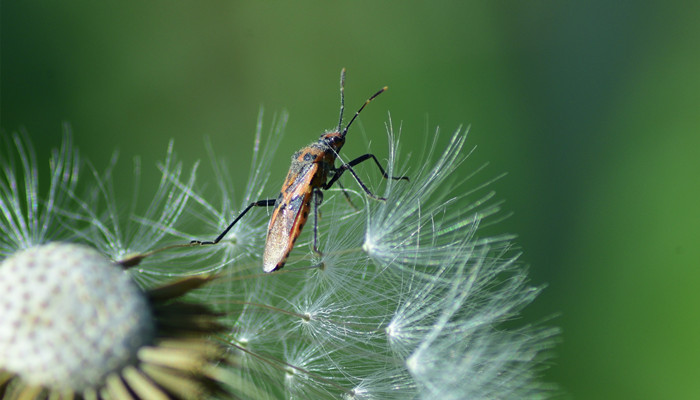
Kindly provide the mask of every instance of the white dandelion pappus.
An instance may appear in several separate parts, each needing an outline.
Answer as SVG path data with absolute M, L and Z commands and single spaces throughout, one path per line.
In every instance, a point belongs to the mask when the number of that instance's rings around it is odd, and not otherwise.
M 182 163 L 178 161 L 174 152 L 174 145 L 171 140 L 168 145 L 164 161 L 157 164 L 161 174 L 161 178 L 144 212 L 139 216 L 136 211 L 140 189 L 141 161 L 139 157 L 134 158 L 133 180 L 134 179 L 133 193 L 126 218 L 113 186 L 113 173 L 118 164 L 118 152 L 114 153 L 105 172 L 100 172 L 90 165 L 91 176 L 94 184 L 84 195 L 73 190 L 68 192 L 74 204 L 71 208 L 61 210 L 62 214 L 74 222 L 68 226 L 74 227 L 74 234 L 82 240 L 92 245 L 116 261 L 137 257 L 133 262 L 140 263 L 143 259 L 138 256 L 160 247 L 165 246 L 180 238 L 177 225 L 189 200 L 189 192 L 195 181 L 197 166 L 196 164 L 186 176 Z M 158 280 L 160 276 L 174 276 L 178 272 L 182 273 L 182 267 L 174 265 L 178 258 L 184 258 L 183 251 L 169 256 L 163 253 L 159 259 L 147 259 L 140 267 L 136 279 L 147 279 L 149 275 Z M 163 260 L 163 255 L 170 262 L 166 273 L 157 266 Z M 181 182 L 181 178 L 186 178 L 185 183 Z
M 0 181 L 0 232 L 4 233 L 0 239 L 0 257 L 5 257 L 17 250 L 44 243 L 61 234 L 61 226 L 57 223 L 58 215 L 56 210 L 66 204 L 66 190 L 75 189 L 78 179 L 79 154 L 73 149 L 70 133 L 66 126 L 61 148 L 52 152 L 49 162 L 50 170 L 50 180 L 47 194 L 43 200 L 39 195 L 38 167 L 35 152 L 26 134 L 21 136 L 17 134 L 12 135 L 12 143 L 2 141 L 3 146 L 0 152 L 0 166 L 3 175 Z M 15 156 L 19 158 L 19 170 L 17 164 Z
M 440 193 L 435 192 L 446 184 L 446 179 L 464 159 L 462 149 L 466 135 L 458 129 L 434 166 L 421 169 L 410 188 L 389 185 L 387 199 L 396 201 L 390 206 L 381 203 L 368 213 L 366 240 L 363 247 L 381 271 L 393 272 L 385 275 L 388 283 L 393 279 L 396 289 L 396 308 L 385 329 L 387 341 L 395 355 L 402 360 L 416 387 L 416 394 L 421 398 L 459 399 L 546 397 L 553 392 L 553 387 L 538 382 L 543 352 L 553 346 L 557 328 L 532 327 L 510 330 L 500 328 L 500 324 L 516 316 L 521 309 L 534 300 L 541 288 L 527 286 L 526 269 L 517 263 L 517 255 L 510 254 L 510 235 L 480 238 L 477 230 L 481 222 L 498 211 L 498 206 L 486 203 L 494 195 L 490 193 L 464 205 L 464 197 L 480 187 L 465 194 L 458 191 L 459 185 Z
M 363 249 L 377 264 L 395 270 L 407 269 L 411 274 L 424 274 L 429 280 L 433 274 L 433 268 L 440 265 L 444 257 L 450 258 L 457 255 L 468 259 L 472 253 L 465 246 L 477 249 L 482 246 L 507 246 L 513 235 L 476 239 L 475 234 L 483 220 L 497 213 L 500 208 L 498 204 L 489 204 L 495 193 L 488 192 L 471 201 L 468 197 L 480 192 L 490 181 L 465 191 L 457 190 L 473 177 L 475 173 L 458 180 L 452 175 L 469 155 L 462 152 L 467 133 L 460 127 L 452 136 L 447 147 L 441 151 L 435 164 L 422 163 L 418 171 L 412 173 L 410 185 L 387 185 L 386 192 L 387 202 L 378 204 L 367 213 L 366 229 Z M 393 168 L 395 155 L 393 139 L 393 127 L 390 121 L 388 127 L 391 148 L 389 165 Z M 430 159 L 435 151 L 438 133 L 425 159 Z

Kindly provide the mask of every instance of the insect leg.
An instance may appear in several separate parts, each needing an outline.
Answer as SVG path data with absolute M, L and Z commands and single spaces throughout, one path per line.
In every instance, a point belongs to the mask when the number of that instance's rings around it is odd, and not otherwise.
M 314 233 L 313 250 L 318 256 L 322 256 L 322 254 L 318 248 L 318 229 L 319 211 L 319 207 L 323 200 L 323 192 L 317 187 L 314 191 Z
M 243 216 L 253 207 L 270 207 L 275 205 L 276 199 L 268 199 L 264 200 L 260 200 L 252 203 L 245 208 L 235 219 L 217 238 L 212 241 L 205 241 L 193 240 L 189 243 L 193 244 L 209 245 L 218 243 Z
M 387 199 L 374 195 L 361 180 L 352 167 L 360 163 L 369 159 L 373 159 L 380 170 L 385 179 L 402 180 L 409 180 L 408 176 L 392 177 L 388 176 L 388 175 L 377 159 L 373 154 L 365 154 L 335 169 L 335 173 L 324 187 L 324 189 L 330 188 L 340 177 L 344 171 L 348 170 L 353 176 L 368 196 L 378 200 L 385 200 Z
M 345 198 L 349 204 L 353 209 L 357 211 L 358 209 L 351 200 L 351 199 L 347 191 L 338 179 L 335 183 L 337 185 L 341 188 L 341 190 Z

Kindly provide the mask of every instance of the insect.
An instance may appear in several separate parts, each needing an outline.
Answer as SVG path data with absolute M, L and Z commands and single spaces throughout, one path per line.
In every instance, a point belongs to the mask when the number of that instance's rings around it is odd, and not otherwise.
M 385 179 L 408 180 L 406 176 L 390 177 L 373 154 L 365 154 L 335 168 L 335 161 L 345 142 L 345 137 L 349 128 L 366 105 L 389 88 L 385 86 L 365 101 L 346 126 L 342 128 L 344 105 L 344 92 L 345 70 L 342 68 L 340 82 L 341 106 L 338 126 L 335 131 L 323 133 L 317 141 L 298 151 L 292 156 L 291 165 L 277 199 L 258 200 L 248 205 L 214 241 L 194 241 L 190 243 L 205 245 L 218 243 L 243 216 L 253 207 L 274 207 L 268 227 L 267 236 L 263 256 L 263 270 L 269 273 L 283 267 L 308 218 L 312 203 L 314 210 L 314 234 L 313 249 L 317 254 L 321 254 L 317 247 L 318 239 L 318 208 L 323 200 L 323 191 L 332 187 L 338 180 L 345 171 L 349 171 L 368 196 L 377 200 L 385 201 L 386 199 L 373 194 L 361 180 L 353 168 L 357 164 L 370 159 L 374 161 Z

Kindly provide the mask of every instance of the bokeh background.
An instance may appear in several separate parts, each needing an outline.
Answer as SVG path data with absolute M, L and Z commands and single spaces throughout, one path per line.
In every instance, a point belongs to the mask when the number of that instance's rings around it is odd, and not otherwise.
M 51 147 L 59 145 L 64 122 L 70 125 L 77 147 L 101 169 L 117 148 L 121 153 L 120 175 L 131 176 L 130 159 L 141 154 L 145 185 L 158 179 L 154 161 L 163 158 L 170 137 L 184 162 L 207 158 L 202 140 L 209 136 L 218 154 L 240 169 L 232 172 L 242 185 L 247 175 L 258 109 L 264 105 L 267 125 L 274 114 L 288 109 L 291 117 L 273 171 L 279 171 L 278 185 L 285 174 L 290 154 L 336 124 L 338 109 L 338 77 L 341 67 L 347 67 L 346 104 L 351 113 L 380 86 L 391 88 L 364 111 L 343 152 L 349 157 L 370 150 L 386 156 L 384 125 L 390 112 L 394 125 L 402 124 L 402 150 L 419 152 L 439 124 L 442 144 L 460 124 L 471 125 L 469 143 L 478 148 L 463 167 L 464 175 L 488 161 L 482 182 L 508 171 L 508 175 L 492 184 L 510 217 L 489 230 L 516 233 L 534 283 L 549 287 L 517 324 L 548 320 L 564 328 L 560 344 L 544 379 L 559 384 L 572 397 L 582 399 L 700 399 L 700 114 L 700 2 L 611 1 L 552 1 L 419 3 L 362 1 L 344 2 L 120 2 L 1 2 L 1 135 L 25 130 L 33 140 L 44 166 Z

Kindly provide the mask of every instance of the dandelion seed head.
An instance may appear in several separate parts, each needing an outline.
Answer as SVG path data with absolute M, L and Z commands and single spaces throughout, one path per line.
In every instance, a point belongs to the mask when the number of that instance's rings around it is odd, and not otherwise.
M 223 352 L 220 346 L 206 337 L 221 330 L 217 314 L 205 306 L 178 300 L 183 294 L 214 279 L 214 275 L 197 276 L 155 285 L 145 292 L 136 282 L 153 273 L 151 257 L 166 235 L 178 235 L 174 229 L 188 197 L 187 191 L 172 184 L 180 181 L 181 165 L 174 162 L 171 145 L 162 169 L 164 178 L 147 210 L 137 216 L 134 207 L 125 211 L 114 195 L 112 176 L 116 156 L 105 172 L 98 172 L 90 166 L 91 176 L 80 175 L 81 186 L 77 185 L 79 173 L 77 151 L 71 146 L 71 135 L 67 133 L 59 150 L 54 150 L 49 161 L 49 185 L 39 186 L 38 162 L 28 138 L 14 134 L 14 146 L 0 147 L 0 336 L 0 393 L 10 398 L 59 398 L 68 393 L 77 398 L 199 398 L 221 387 L 217 381 L 222 371 L 217 365 Z M 140 165 L 135 163 L 135 179 L 139 179 Z M 185 186 L 193 184 L 194 170 Z M 132 198 L 136 201 L 138 189 L 136 184 Z M 136 265 L 144 267 L 125 270 Z
M 28 383 L 53 388 L 79 391 L 102 384 L 109 374 L 120 369 L 135 359 L 137 350 L 152 339 L 155 327 L 150 307 L 143 293 L 123 270 L 96 251 L 86 246 L 63 243 L 49 243 L 20 251 L 0 262 L 0 291 L 3 295 L 0 308 L 0 366 L 20 377 Z

